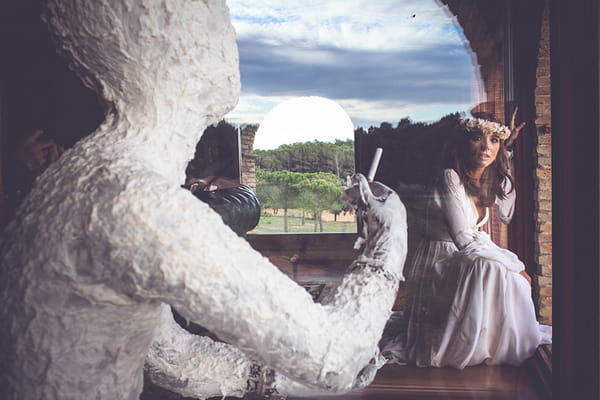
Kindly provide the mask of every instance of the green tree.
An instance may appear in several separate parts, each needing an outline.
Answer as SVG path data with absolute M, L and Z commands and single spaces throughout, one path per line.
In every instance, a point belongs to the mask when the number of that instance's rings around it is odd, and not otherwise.
M 325 210 L 334 210 L 339 213 L 344 206 L 343 198 L 342 181 L 334 174 L 323 172 L 311 173 L 303 174 L 303 179 L 299 182 L 296 185 L 300 194 L 299 198 L 303 208 L 311 213 L 314 218 L 314 231 L 317 232 L 317 226 L 319 227 L 319 231 L 323 232 L 322 212 Z
M 256 169 L 257 187 L 257 196 L 265 208 L 282 209 L 284 218 L 284 232 L 288 232 L 288 210 L 299 206 L 298 200 L 300 195 L 298 183 L 304 179 L 303 174 L 287 171 L 277 171 L 271 172 L 258 168 Z
M 255 150 L 256 159 L 255 161 L 257 166 L 268 171 L 287 170 L 293 172 L 305 173 L 328 172 L 333 174 L 341 178 L 354 174 L 354 142 L 352 139 L 342 140 L 338 139 L 334 143 L 330 143 L 317 141 L 280 145 L 277 149 L 267 150 Z

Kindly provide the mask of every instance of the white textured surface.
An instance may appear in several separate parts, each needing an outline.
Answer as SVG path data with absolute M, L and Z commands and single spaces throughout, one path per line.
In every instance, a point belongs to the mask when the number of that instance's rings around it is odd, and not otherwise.
M 161 323 L 148 353 L 145 366 L 146 375 L 155 384 L 186 396 L 197 397 L 219 396 L 223 394 L 242 397 L 247 391 L 249 372 L 257 364 L 238 349 L 225 343 L 217 342 L 205 336 L 191 335 L 177 324 L 173 319 L 170 307 L 166 304 L 162 306 Z
M 216 121 L 234 105 L 240 88 L 234 35 L 224 1 L 132 0 L 48 0 L 46 17 L 73 68 L 98 91 L 106 106 L 107 118 L 97 131 L 68 151 L 41 176 L 3 236 L 0 293 L 1 386 L 5 399 L 137 399 L 141 390 L 143 366 L 150 348 L 159 349 L 166 333 L 163 302 L 176 308 L 182 315 L 212 330 L 232 345 L 298 383 L 318 390 L 341 391 L 352 389 L 360 372 L 377 353 L 377 344 L 394 299 L 397 283 L 386 279 L 383 273 L 365 268 L 351 272 L 327 305 L 315 304 L 309 295 L 224 225 L 218 215 L 180 186 L 184 179 L 184 167 L 193 154 L 195 145 L 207 124 Z M 390 195 L 385 207 L 370 212 L 374 233 L 388 231 L 366 238 L 366 256 L 379 259 L 395 275 L 400 276 L 406 247 L 405 214 L 399 198 Z M 198 375 L 193 376 L 194 368 L 176 365 L 168 374 L 190 374 L 193 381 L 215 366 L 198 364 Z M 225 378 L 241 382 L 242 369 Z M 221 384 L 218 390 L 236 393 L 232 385 Z M 191 341 L 183 351 L 195 352 Z M 372 199 L 371 204 L 385 204 Z

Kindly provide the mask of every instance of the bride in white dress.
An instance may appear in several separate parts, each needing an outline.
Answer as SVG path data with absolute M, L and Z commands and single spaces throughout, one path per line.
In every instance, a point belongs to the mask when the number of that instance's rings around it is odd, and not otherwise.
M 488 220 L 491 206 L 496 206 L 498 215 L 505 224 L 512 218 L 515 195 L 509 171 L 508 148 L 514 141 L 525 124 L 515 125 L 516 109 L 509 129 L 492 121 L 475 118 L 464 121 L 462 137 L 457 141 L 452 153 L 453 168 L 444 170 L 440 182 L 436 185 L 420 220 L 420 240 L 406 263 L 406 307 L 401 318 L 391 318 L 381 343 L 382 354 L 393 362 L 440 367 L 449 366 L 461 369 L 473 365 L 520 364 L 532 355 L 540 344 L 552 342 L 550 328 L 538 324 L 531 295 L 531 279 L 525 271 L 524 265 L 515 254 L 494 244 L 488 234 L 480 229 Z

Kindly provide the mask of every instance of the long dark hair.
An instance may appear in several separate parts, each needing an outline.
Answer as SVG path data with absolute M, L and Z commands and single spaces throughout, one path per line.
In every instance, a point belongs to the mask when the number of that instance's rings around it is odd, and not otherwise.
M 468 194 L 478 198 L 480 205 L 488 207 L 495 203 L 496 198 L 505 199 L 514 187 L 514 181 L 509 172 L 509 161 L 505 149 L 504 140 L 501 140 L 501 145 L 496 158 L 493 163 L 486 168 L 480 179 L 480 186 L 476 185 L 469 173 L 468 158 L 467 154 L 468 144 L 474 134 L 480 134 L 480 132 L 468 132 L 465 128 L 460 128 L 457 133 L 450 150 L 450 166 L 456 171 Z M 504 181 L 509 179 L 511 188 L 509 192 L 505 192 L 503 185 Z

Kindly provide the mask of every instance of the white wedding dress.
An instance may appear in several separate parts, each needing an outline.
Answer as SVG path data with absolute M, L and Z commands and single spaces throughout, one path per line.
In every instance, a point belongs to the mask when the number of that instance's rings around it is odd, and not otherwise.
M 485 363 L 490 365 L 503 364 L 519 365 L 532 355 L 541 343 L 551 343 L 551 328 L 537 323 L 529 282 L 519 273 L 525 267 L 515 254 L 494 244 L 487 233 L 478 229 L 487 222 L 489 212 L 479 221 L 477 209 L 454 170 L 446 169 L 442 180 L 419 213 L 413 217 L 413 225 L 420 236 L 418 243 L 406 261 L 406 308 L 391 318 L 381 342 L 382 354 L 393 362 L 440 367 L 449 366 L 461 369 L 465 367 Z M 512 216 L 515 196 L 513 190 L 507 198 L 496 202 L 499 218 L 507 224 Z

